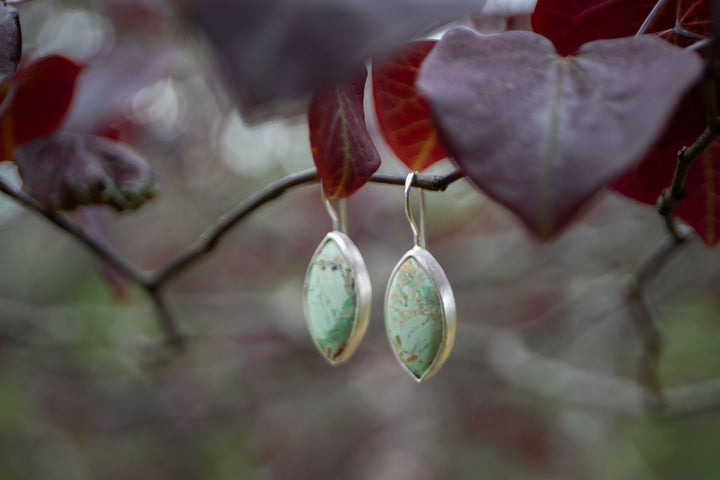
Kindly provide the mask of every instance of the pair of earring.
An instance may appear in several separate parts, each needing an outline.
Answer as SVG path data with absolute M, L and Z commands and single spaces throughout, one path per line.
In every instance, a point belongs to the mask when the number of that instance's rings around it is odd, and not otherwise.
M 384 311 L 386 330 L 394 354 L 407 373 L 418 383 L 426 381 L 439 370 L 449 355 L 455 336 L 456 312 L 454 296 L 447 277 L 438 262 L 426 249 L 424 226 L 424 197 L 421 189 L 420 204 L 420 228 L 415 222 L 410 203 L 410 194 L 417 172 L 411 172 L 406 178 L 404 192 L 405 212 L 413 234 L 414 246 L 406 252 L 393 269 L 385 293 Z M 340 218 L 327 199 L 322 195 L 333 224 L 333 230 L 326 235 L 316 250 L 305 276 L 304 299 L 305 315 L 310 333 L 316 346 L 325 359 L 333 365 L 341 364 L 350 358 L 364 336 L 369 321 L 371 301 L 371 284 L 368 272 L 360 252 L 346 233 L 344 201 L 340 200 Z

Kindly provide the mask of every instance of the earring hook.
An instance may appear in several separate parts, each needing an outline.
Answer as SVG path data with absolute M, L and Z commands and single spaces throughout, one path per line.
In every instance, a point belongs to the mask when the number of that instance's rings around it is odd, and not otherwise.
M 425 230 L 425 213 L 424 190 L 420 190 L 420 225 L 419 229 L 414 219 L 410 201 L 410 194 L 413 183 L 418 173 L 417 170 L 409 173 L 406 178 L 404 190 L 405 204 L 405 212 L 413 234 L 414 245 L 426 249 Z
M 321 186 L 321 196 L 332 222 L 332 227 L 334 231 L 339 231 L 343 233 L 347 233 L 346 216 L 346 203 L 344 198 L 338 200 L 340 215 L 338 216 L 329 199 L 324 195 L 324 191 Z

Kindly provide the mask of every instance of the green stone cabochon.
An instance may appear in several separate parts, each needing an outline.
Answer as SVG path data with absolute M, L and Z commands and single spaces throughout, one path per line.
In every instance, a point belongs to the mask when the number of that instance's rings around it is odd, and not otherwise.
M 424 268 L 412 257 L 407 257 L 396 270 L 389 284 L 385 307 L 386 327 L 390 342 L 400 360 L 411 373 L 418 379 L 422 378 L 432 365 L 439 351 L 443 338 L 444 321 L 442 308 L 437 288 Z
M 335 361 L 347 346 L 354 328 L 356 317 L 357 292 L 351 266 L 335 241 L 329 238 L 315 255 L 308 270 L 305 295 L 305 303 L 307 320 L 312 337 L 321 352 L 331 361 Z

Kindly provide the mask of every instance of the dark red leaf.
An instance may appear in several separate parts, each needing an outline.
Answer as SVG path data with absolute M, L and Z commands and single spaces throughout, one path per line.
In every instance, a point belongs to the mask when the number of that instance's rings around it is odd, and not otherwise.
M 0 152 L 3 156 L 1 160 L 11 160 L 16 147 L 30 141 L 53 132 L 61 123 L 70 105 L 77 77 L 82 69 L 80 65 L 64 57 L 57 55 L 52 55 L 40 59 L 21 69 L 13 80 L 16 89 L 8 108 L 0 119 Z M 3 99 L 11 87 L 6 83 L 3 87 Z
M 326 197 L 332 199 L 347 197 L 364 185 L 372 174 L 379 168 L 381 161 L 368 132 L 366 127 L 363 107 L 364 89 L 367 74 L 364 70 L 361 76 L 354 81 L 338 84 L 335 88 L 316 93 L 311 100 L 308 112 L 308 121 L 313 159 L 318 171 Z
M 684 185 L 688 193 L 687 197 L 678 203 L 676 214 L 691 225 L 708 246 L 715 245 L 720 237 L 720 143 L 716 142 L 701 155 L 690 168 Z M 691 145 L 697 138 L 691 137 L 655 148 L 629 172 L 618 180 L 613 186 L 619 192 L 627 196 L 648 204 L 655 204 L 664 189 L 670 186 L 677 161 L 677 153 L 682 147 Z
M 466 15 L 473 9 L 481 6 L 485 0 L 185 0 L 189 17 L 207 35 L 244 116 L 256 116 L 288 109 L 287 101 L 296 100 L 313 91 L 331 87 L 337 82 L 349 78 L 368 58 L 382 55 L 390 49 Z
M 666 3 L 650 25 L 647 32 L 655 34 L 679 46 L 687 46 L 697 41 L 698 39 L 676 33 L 679 28 L 699 37 L 707 37 L 711 36 L 712 24 L 709 0 L 671 0 Z
M 154 175 L 151 168 L 139 154 L 126 145 L 99 137 L 81 134 L 59 133 L 21 146 L 16 150 L 15 161 L 23 181 L 23 190 L 48 207 L 57 210 L 71 210 L 81 205 L 94 204 L 108 204 L 119 210 L 137 208 L 154 195 L 155 188 Z
M 635 34 L 658 0 L 538 0 L 532 16 L 533 30 L 551 40 L 560 55 L 574 54 L 583 44 L 594 40 L 627 37 Z
M 20 62 L 22 50 L 22 37 L 18 14 L 16 8 L 0 5 L 0 83 L 13 76 L 16 72 Z
M 551 40 L 560 54 L 565 55 L 572 54 L 584 43 L 595 40 L 626 37 L 635 35 L 657 2 L 657 0 L 539 0 L 532 15 L 533 30 Z M 657 33 L 666 39 L 684 46 L 693 41 L 686 39 L 681 39 L 671 33 L 676 24 L 698 35 L 705 36 L 709 35 L 709 2 L 705 0 L 667 0 L 645 33 Z
M 427 102 L 415 87 L 415 81 L 421 64 L 437 41 L 427 40 L 409 44 L 396 54 L 391 57 L 378 62 L 373 62 L 372 77 L 375 108 L 380 128 L 388 144 L 398 158 L 413 171 L 420 171 L 448 156 L 446 151 L 440 142 Z
M 585 45 L 575 57 L 560 57 L 547 39 L 528 32 L 511 32 L 483 37 L 463 27 L 449 31 L 424 61 L 417 84 L 430 103 L 448 149 L 473 182 L 520 217 L 538 239 L 547 240 L 569 222 L 578 209 L 602 187 L 631 167 L 651 146 L 661 133 L 665 122 L 686 90 L 700 75 L 703 63 L 697 55 L 650 36 L 636 38 L 597 41 Z

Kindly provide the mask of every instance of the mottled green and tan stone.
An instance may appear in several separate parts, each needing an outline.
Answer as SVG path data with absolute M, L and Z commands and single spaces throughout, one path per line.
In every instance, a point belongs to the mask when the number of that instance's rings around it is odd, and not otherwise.
M 412 257 L 407 257 L 396 270 L 389 284 L 385 307 L 386 327 L 389 340 L 399 359 L 418 380 L 428 371 L 437 355 L 442 343 L 444 324 L 443 312 L 437 288 L 424 268 Z
M 357 291 L 351 266 L 335 241 L 329 238 L 314 257 L 308 270 L 305 295 L 306 314 L 310 332 L 316 344 L 322 353 L 331 361 L 335 361 L 347 346 L 354 328 L 356 319 Z

